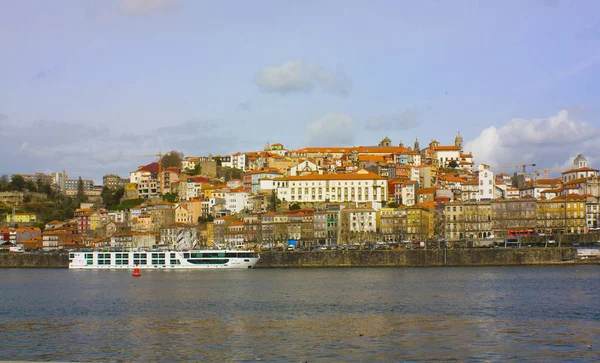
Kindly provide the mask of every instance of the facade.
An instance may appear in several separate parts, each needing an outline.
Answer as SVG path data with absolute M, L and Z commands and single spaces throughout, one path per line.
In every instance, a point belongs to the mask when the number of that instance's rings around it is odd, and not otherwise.
M 314 174 L 298 176 L 292 176 L 281 178 L 275 178 L 278 198 L 284 201 L 295 202 L 377 202 L 387 200 L 387 183 L 386 179 L 375 174 L 364 171 L 353 174 Z
M 537 224 L 536 200 L 531 198 L 517 199 L 495 200 L 491 202 L 492 212 L 492 229 L 493 235 L 497 238 L 503 238 L 532 234 L 536 228 Z
M 406 211 L 407 217 L 407 239 L 414 241 L 423 241 L 433 237 L 434 233 L 434 225 L 433 212 L 427 208 L 416 205 L 415 206 L 407 207 Z
M 586 199 L 584 196 L 573 195 L 565 197 L 559 197 L 549 200 L 542 200 L 538 201 L 536 210 L 537 214 L 537 230 L 539 233 L 552 234 L 573 233 L 582 234 L 586 232 L 587 220 Z
M 110 189 L 116 189 L 122 187 L 124 188 L 130 181 L 126 178 L 122 178 L 115 174 L 109 174 L 103 176 L 103 185 L 104 187 L 108 187 Z

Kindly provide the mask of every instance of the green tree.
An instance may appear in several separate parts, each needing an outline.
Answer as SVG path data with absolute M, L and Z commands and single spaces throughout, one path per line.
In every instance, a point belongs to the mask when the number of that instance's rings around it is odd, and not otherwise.
M 300 204 L 296 203 L 289 205 L 289 210 L 292 211 L 300 210 L 301 208 Z
M 0 178 L 0 191 L 4 191 L 8 190 L 9 185 L 10 181 L 8 176 L 7 174 L 3 174 Z
M 214 158 L 214 159 L 216 163 L 217 167 L 218 167 L 222 166 L 222 162 L 221 157 L 217 156 L 215 157 Z
M 200 163 L 197 163 L 194 168 L 192 172 L 192 175 L 200 175 L 202 170 Z
M 184 156 L 185 155 L 181 152 L 177 152 L 179 151 L 172 150 L 162 156 L 162 165 L 163 169 L 165 169 L 169 167 L 173 167 L 180 168 L 181 166 L 181 161 L 183 160 Z
M 199 216 L 198 219 L 198 223 L 203 224 L 207 223 L 208 222 L 212 222 L 214 219 L 212 215 L 210 215 L 207 217 Z
M 458 165 L 457 161 L 453 160 L 451 160 L 448 164 L 449 167 L 453 169 L 456 169 L 454 168 L 458 167 Z
M 26 186 L 26 182 L 24 178 L 20 175 L 16 174 L 18 175 L 13 175 L 12 179 L 8 186 L 9 191 L 10 190 L 15 190 L 22 191 Z
M 113 210 L 119 207 L 120 201 L 124 194 L 124 188 L 122 187 L 114 189 L 111 189 L 105 186 L 102 191 L 101 194 L 102 203 L 106 209 Z
M 275 190 L 272 190 L 272 193 L 270 199 L 269 207 L 269 211 L 273 212 L 277 212 L 277 200 L 278 198 L 276 197 Z
M 388 204 L 387 207 L 392 208 L 397 208 L 399 207 L 398 203 L 392 202 Z
M 178 201 L 178 193 L 167 193 L 163 195 L 163 200 L 172 203 L 174 203 Z
M 85 195 L 84 184 L 82 179 L 79 175 L 77 187 L 77 192 L 76 199 L 78 203 L 80 203 L 86 200 L 87 198 Z

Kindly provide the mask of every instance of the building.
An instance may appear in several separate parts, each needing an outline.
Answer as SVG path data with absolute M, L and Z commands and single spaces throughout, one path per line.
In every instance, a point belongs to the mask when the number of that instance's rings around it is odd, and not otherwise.
M 387 180 L 373 173 L 370 173 L 363 170 L 353 174 L 313 174 L 298 176 L 291 176 L 273 179 L 276 185 L 278 198 L 283 201 L 296 202 L 379 202 L 387 200 Z
M 406 208 L 407 222 L 407 239 L 414 241 L 423 241 L 433 237 L 434 233 L 434 218 L 433 211 L 425 207 L 416 205 L 412 206 Z
M 122 178 L 115 174 L 109 174 L 103 176 L 103 186 L 108 188 L 111 189 L 124 188 L 130 181 L 126 178 Z
M 17 224 L 26 224 L 35 223 L 37 222 L 37 218 L 36 214 L 32 213 L 18 212 L 20 213 L 13 213 L 15 214 L 8 213 L 6 216 L 6 223 Z
M 492 216 L 492 232 L 494 237 L 504 239 L 508 237 L 531 235 L 535 231 L 537 224 L 536 200 L 532 198 L 525 198 L 521 199 L 515 199 L 495 200 L 491 202 Z
M 570 195 L 562 197 L 558 197 L 548 200 L 542 200 L 538 201 L 536 210 L 537 216 L 537 233 L 554 234 L 573 233 L 582 234 L 587 232 L 587 220 L 586 197 L 578 195 Z
M 377 212 L 372 208 L 343 208 L 340 213 L 340 231 L 339 244 L 355 244 L 367 242 L 376 242 L 377 220 Z
M 582 154 L 578 154 L 573 163 L 573 168 L 562 173 L 562 181 L 566 183 L 578 179 L 583 179 L 583 180 L 599 176 L 598 175 L 598 170 L 588 167 L 587 160 Z

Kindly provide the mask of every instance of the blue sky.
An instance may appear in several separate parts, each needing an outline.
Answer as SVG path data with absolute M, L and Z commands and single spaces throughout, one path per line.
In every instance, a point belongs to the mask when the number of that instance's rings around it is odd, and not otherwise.
M 580 151 L 597 168 L 600 106 L 600 3 L 593 1 L 542 0 L 538 1 L 304 1 L 300 2 L 266 1 L 106 0 L 0 1 L 0 105 L 0 136 L 4 142 L 0 173 L 46 172 L 65 169 L 70 175 L 101 180 L 101 176 L 112 171 L 123 175 L 152 159 L 131 156 L 175 149 L 188 155 L 221 154 L 262 149 L 266 141 L 283 143 L 287 148 L 329 145 L 374 145 L 388 135 L 394 143 L 411 144 L 417 137 L 422 146 L 434 139 L 449 145 L 460 130 L 477 163 L 504 164 L 535 162 L 541 167 L 563 167 Z

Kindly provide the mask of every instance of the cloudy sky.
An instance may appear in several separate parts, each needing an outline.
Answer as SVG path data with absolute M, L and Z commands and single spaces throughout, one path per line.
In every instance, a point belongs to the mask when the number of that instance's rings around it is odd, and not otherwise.
M 411 144 L 418 137 L 422 147 L 432 139 L 451 145 L 458 130 L 464 137 L 467 149 L 473 151 L 477 163 L 493 164 L 537 163 L 539 167 L 563 167 L 578 153 L 584 153 L 594 167 L 600 168 L 600 3 L 594 0 L 442 1 L 315 1 L 86 0 L 0 1 L 0 139 L 2 143 L 0 174 L 65 171 L 72 177 L 91 178 L 101 183 L 101 176 L 112 171 L 125 176 L 139 165 L 151 162 L 152 157 L 132 157 L 175 149 L 190 155 L 221 154 L 262 149 L 266 141 L 283 143 L 284 147 L 374 145 L 387 135 L 395 143 Z

